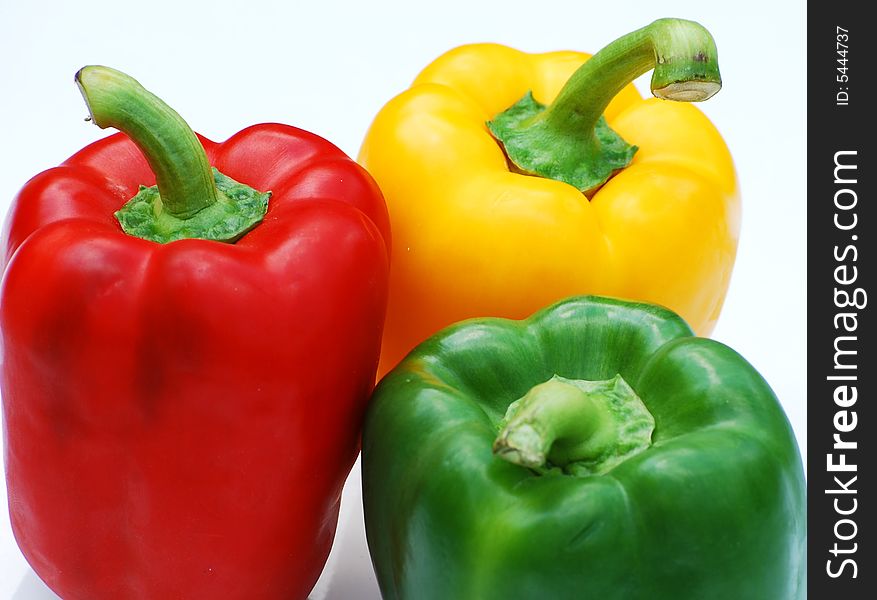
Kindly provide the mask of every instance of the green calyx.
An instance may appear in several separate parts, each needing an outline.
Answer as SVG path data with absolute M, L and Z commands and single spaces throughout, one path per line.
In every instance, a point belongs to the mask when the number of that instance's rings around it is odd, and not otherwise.
M 567 183 L 587 194 L 593 192 L 619 170 L 630 164 L 637 148 L 629 144 L 608 126 L 603 114 L 611 99 L 641 74 L 654 69 L 650 88 L 655 97 L 675 101 L 696 102 L 708 99 L 722 88 L 715 44 L 709 32 L 697 23 L 679 19 L 660 19 L 611 43 L 587 61 L 573 74 L 552 104 L 547 107 L 534 100 L 529 92 L 522 99 L 487 123 L 488 128 L 504 149 L 513 168 L 521 173 L 549 178 Z
M 540 103 L 528 92 L 521 100 L 488 124 L 494 136 L 503 143 L 506 152 L 515 168 L 522 173 L 540 176 L 568 183 L 587 193 L 603 183 L 617 170 L 628 166 L 638 148 L 629 144 L 611 128 L 601 114 L 594 125 L 592 134 L 586 137 L 570 137 L 561 148 L 557 146 L 558 133 L 548 126 L 530 126 L 539 121 L 539 116 L 544 113 L 546 106 Z
M 556 375 L 549 380 L 530 389 L 523 397 L 509 405 L 493 447 L 494 454 L 507 461 L 542 472 L 558 467 L 568 474 L 584 476 L 605 473 L 621 462 L 648 448 L 655 425 L 654 419 L 632 388 L 618 375 L 609 380 L 599 381 L 571 380 Z
M 83 95 L 93 121 L 101 128 L 113 127 L 127 134 L 143 153 L 156 178 L 157 186 L 144 187 L 115 214 L 122 228 L 127 234 L 160 243 L 190 238 L 205 239 L 232 243 L 258 224 L 266 214 L 270 192 L 261 192 L 227 177 L 211 167 L 203 147 L 194 132 L 175 111 L 129 76 L 117 70 L 100 66 L 88 66 L 77 72 L 75 80 Z
M 179 218 L 162 209 L 162 201 L 158 186 L 141 186 L 137 194 L 122 207 L 115 215 L 126 234 L 165 244 L 180 239 L 200 238 L 232 243 L 261 222 L 266 212 L 271 192 L 261 193 L 224 175 L 214 168 L 212 173 L 217 191 L 217 200 L 188 218 Z

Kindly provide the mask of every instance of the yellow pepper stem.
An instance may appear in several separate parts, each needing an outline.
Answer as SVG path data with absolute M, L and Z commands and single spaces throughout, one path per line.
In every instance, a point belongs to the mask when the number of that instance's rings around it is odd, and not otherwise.
M 512 164 L 523 173 L 541 176 L 569 183 L 585 193 L 591 192 L 604 183 L 615 171 L 629 165 L 636 150 L 610 128 L 602 115 L 609 103 L 625 86 L 650 69 L 654 69 L 650 89 L 656 97 L 671 100 L 693 102 L 706 100 L 721 89 L 715 42 L 708 31 L 695 22 L 678 19 L 660 19 L 611 43 L 596 54 L 573 74 L 552 104 L 547 107 L 535 101 L 530 93 L 488 123 L 488 127 L 504 148 Z

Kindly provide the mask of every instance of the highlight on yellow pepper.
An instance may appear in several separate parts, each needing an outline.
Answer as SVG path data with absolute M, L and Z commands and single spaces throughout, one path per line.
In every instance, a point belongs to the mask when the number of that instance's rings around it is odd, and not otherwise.
M 688 20 L 662 19 L 617 40 L 593 56 L 572 51 L 530 54 L 496 44 L 475 44 L 452 49 L 424 69 L 408 90 L 395 97 L 380 111 L 365 137 L 359 160 L 378 181 L 388 204 L 394 241 L 390 281 L 390 295 L 380 372 L 387 372 L 417 344 L 448 324 L 467 318 L 487 316 L 521 318 L 561 298 L 577 294 L 596 294 L 657 303 L 682 315 L 698 335 L 708 335 L 714 327 L 726 294 L 737 249 L 740 209 L 736 177 L 730 153 L 715 127 L 691 102 L 705 100 L 721 87 L 715 43 L 705 28 Z M 643 100 L 631 82 L 652 68 L 651 89 L 656 98 Z

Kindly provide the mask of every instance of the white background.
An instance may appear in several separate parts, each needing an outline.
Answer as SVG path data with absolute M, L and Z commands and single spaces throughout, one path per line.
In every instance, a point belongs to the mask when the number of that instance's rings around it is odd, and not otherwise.
M 72 79 L 76 70 L 87 64 L 106 64 L 130 73 L 180 112 L 193 128 L 218 142 L 253 122 L 278 121 L 297 125 L 328 138 L 354 157 L 371 118 L 387 100 L 404 89 L 426 64 L 453 45 L 490 40 L 533 52 L 566 49 L 594 52 L 616 37 L 666 15 L 687 18 L 703 23 L 717 39 L 724 89 L 701 107 L 723 134 L 736 160 L 744 207 L 739 254 L 726 306 L 714 336 L 744 354 L 774 387 L 794 426 L 802 451 L 806 450 L 805 361 L 805 252 L 804 127 L 805 85 L 804 2 L 749 0 L 726 3 L 680 0 L 519 2 L 466 0 L 321 2 L 213 1 L 198 4 L 180 0 L 59 2 L 0 0 L 0 209 L 4 214 L 13 195 L 33 175 L 57 164 L 87 144 L 107 134 L 82 120 L 88 114 Z M 356 466 L 345 491 L 339 531 L 330 561 L 312 598 L 379 598 L 365 544 L 359 496 L 359 474 Z M 0 504 L 0 600 L 31 600 L 55 598 L 28 568 L 12 537 L 4 502 Z M 647 79 L 640 79 L 640 90 L 647 92 Z M 0 497 L 5 498 L 5 485 L 0 479 Z

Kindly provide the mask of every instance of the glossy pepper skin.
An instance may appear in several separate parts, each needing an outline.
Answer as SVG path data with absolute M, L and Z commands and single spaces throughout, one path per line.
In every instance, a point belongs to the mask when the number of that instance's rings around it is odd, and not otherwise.
M 695 337 L 680 318 L 664 308 L 604 298 L 582 297 L 565 300 L 522 321 L 484 318 L 453 325 L 420 345 L 380 382 L 369 409 L 363 437 L 364 504 L 368 542 L 384 599 L 596 598 L 626 600 L 738 600 L 742 598 L 798 599 L 805 597 L 805 485 L 801 461 L 791 428 L 767 382 L 738 354 L 716 341 Z M 571 379 L 604 380 L 619 374 L 631 386 L 655 420 L 650 445 L 600 475 L 573 475 L 556 468 L 540 472 L 508 462 L 491 452 L 509 404 L 555 375 Z
M 359 159 L 380 184 L 388 205 L 394 238 L 389 303 L 380 370 L 385 373 L 419 342 L 452 322 L 479 316 L 522 318 L 550 303 L 574 294 L 595 293 L 657 303 L 677 311 L 700 335 L 708 335 L 716 323 L 728 287 L 737 247 L 740 208 L 732 157 L 719 134 L 702 112 L 689 104 L 655 99 L 643 100 L 631 84 L 621 89 L 605 110 L 606 120 L 623 138 L 639 147 L 633 161 L 588 198 L 573 186 L 555 180 L 512 172 L 502 149 L 485 124 L 531 91 L 538 102 L 549 103 L 590 55 L 573 51 L 529 54 L 496 44 L 475 44 L 453 49 L 425 68 L 407 91 L 394 98 L 380 111 L 365 138 Z
M 358 451 L 361 421 L 374 382 L 386 299 L 389 229 L 382 195 L 368 174 L 328 141 L 305 131 L 279 124 L 252 125 L 221 144 L 199 137 L 210 163 L 232 178 L 273 194 L 264 221 L 232 245 L 195 238 L 160 244 L 124 234 L 112 214 L 144 185 L 156 180 L 140 151 L 125 134 L 104 138 L 28 182 L 15 199 L 3 237 L 5 273 L 2 286 L 2 392 L 9 505 L 15 538 L 37 574 L 64 599 L 305 598 L 317 579 L 333 541 L 342 486 Z

